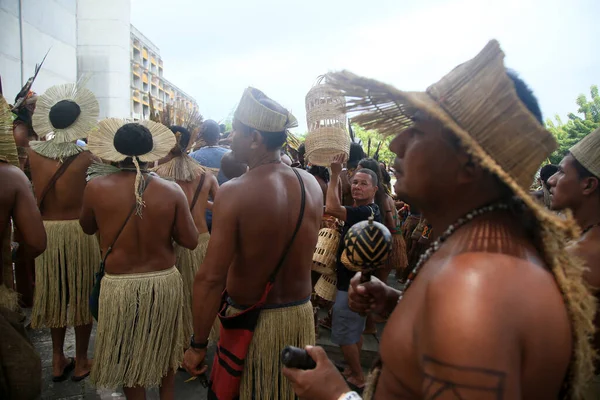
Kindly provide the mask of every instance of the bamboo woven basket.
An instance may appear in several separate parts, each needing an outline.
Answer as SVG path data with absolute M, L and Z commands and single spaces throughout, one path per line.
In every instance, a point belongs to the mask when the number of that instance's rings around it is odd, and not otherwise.
M 336 257 L 341 237 L 340 232 L 335 229 L 328 228 L 324 228 L 319 231 L 317 244 L 313 254 L 312 270 L 325 275 L 335 275 L 335 269 Z
M 321 275 L 321 276 L 317 282 L 314 289 L 316 294 L 320 297 L 328 301 L 334 301 L 337 293 L 337 287 L 336 289 L 337 280 L 336 276 Z
M 334 156 L 343 153 L 348 157 L 350 146 L 350 139 L 347 129 L 346 115 L 344 108 L 346 104 L 344 96 L 338 91 L 324 81 L 324 77 L 322 75 L 306 96 L 305 101 L 307 117 L 308 133 L 305 143 L 306 149 L 306 157 L 311 164 L 322 166 L 329 166 Z

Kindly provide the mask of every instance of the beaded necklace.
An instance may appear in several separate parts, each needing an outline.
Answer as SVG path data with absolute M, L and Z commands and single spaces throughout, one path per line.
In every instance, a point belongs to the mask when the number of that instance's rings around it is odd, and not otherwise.
M 468 213 L 449 226 L 430 246 L 420 257 L 419 261 L 409 275 L 402 291 L 399 297 L 398 302 L 402 300 L 404 294 L 408 289 L 425 263 L 437 252 L 441 246 L 455 231 L 475 218 L 487 213 L 499 210 L 508 210 L 509 208 L 508 204 L 501 202 L 499 202 L 476 209 Z

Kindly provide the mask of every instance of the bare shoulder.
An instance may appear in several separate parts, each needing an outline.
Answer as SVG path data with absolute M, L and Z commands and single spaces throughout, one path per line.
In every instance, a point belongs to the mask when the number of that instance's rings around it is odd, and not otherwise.
M 585 235 L 583 238 L 567 247 L 569 253 L 585 263 L 586 271 L 584 275 L 587 282 L 592 286 L 596 288 L 600 288 L 600 229 L 594 229 Z
M 10 188 L 10 187 L 18 189 L 30 189 L 30 183 L 27 177 L 21 169 L 13 165 L 0 163 L 0 174 L 2 181 L 2 185 L 3 189 Z

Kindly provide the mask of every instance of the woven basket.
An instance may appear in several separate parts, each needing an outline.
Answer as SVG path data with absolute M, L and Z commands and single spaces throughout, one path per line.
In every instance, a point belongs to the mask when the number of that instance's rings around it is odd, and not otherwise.
M 306 157 L 311 164 L 323 166 L 329 166 L 334 156 L 343 153 L 348 157 L 350 146 L 350 138 L 347 132 L 346 115 L 344 108 L 346 104 L 344 96 L 338 91 L 323 81 L 323 77 L 320 77 L 316 84 L 311 89 L 306 96 L 305 102 L 307 117 L 307 123 L 309 132 L 306 138 Z
M 335 269 L 336 257 L 339 246 L 341 235 L 336 229 L 324 228 L 319 231 L 317 244 L 313 254 L 312 270 L 325 275 L 335 275 Z
M 317 282 L 314 289 L 316 294 L 320 297 L 328 301 L 334 301 L 337 293 L 337 289 L 336 287 L 337 281 L 337 277 L 335 276 L 322 275 Z

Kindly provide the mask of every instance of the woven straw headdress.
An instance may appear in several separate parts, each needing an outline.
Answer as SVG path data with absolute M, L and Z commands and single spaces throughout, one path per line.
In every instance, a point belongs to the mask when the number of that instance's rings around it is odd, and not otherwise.
M 262 98 L 269 99 L 264 93 L 257 89 L 250 87 L 245 90 L 236 110 L 234 114 L 234 118 L 238 119 L 242 124 L 262 132 L 282 132 L 298 126 L 297 120 L 291 113 L 283 114 L 270 109 L 258 101 Z
M 136 201 L 138 205 L 137 214 L 141 216 L 143 204 L 141 193 L 142 176 L 138 161 L 145 162 L 153 162 L 165 157 L 176 144 L 176 140 L 174 135 L 170 129 L 162 124 L 151 121 L 145 121 L 138 123 L 146 127 L 150 132 L 153 142 L 153 148 L 147 153 L 134 156 L 128 155 L 121 153 L 115 148 L 114 141 L 115 136 L 118 130 L 129 122 L 122 119 L 114 118 L 109 118 L 100 121 L 98 130 L 91 133 L 88 138 L 88 149 L 95 155 L 104 160 L 115 162 L 120 162 L 131 156 L 137 171 L 135 183 L 135 189 Z
M 0 93 L 0 161 L 12 164 L 18 167 L 20 166 L 18 156 L 17 150 L 13 134 L 13 127 L 10 108 L 4 98 Z
M 346 71 L 328 74 L 328 82 L 343 92 L 347 99 L 346 111 L 362 111 L 352 120 L 368 129 L 375 129 L 384 135 L 397 134 L 413 125 L 413 116 L 418 111 L 424 112 L 440 122 L 457 136 L 463 146 L 481 166 L 497 176 L 519 197 L 536 218 L 542 245 L 541 251 L 561 289 L 571 320 L 574 337 L 570 381 L 571 395 L 579 397 L 584 386 L 593 374 L 593 350 L 589 340 L 594 330 L 593 321 L 595 310 L 594 300 L 582 280 L 583 267 L 564 250 L 565 243 L 578 235 L 579 229 L 572 218 L 562 219 L 539 205 L 527 192 L 539 166 L 557 147 L 555 139 L 533 116 L 519 98 L 503 63 L 504 55 L 497 41 L 493 40 L 474 58 L 458 66 L 424 92 L 405 92 L 383 83 L 358 76 Z
M 50 134 L 54 134 L 54 143 L 60 143 L 71 142 L 75 140 L 87 137 L 90 131 L 96 128 L 99 114 L 99 105 L 93 93 L 89 90 L 83 87 L 83 80 L 75 84 L 63 84 L 53 86 L 37 99 L 36 108 L 32 118 L 32 124 L 35 131 L 40 137 L 45 137 Z
M 577 161 L 595 176 L 600 178 L 600 127 L 588 135 L 572 147 L 569 151 Z

